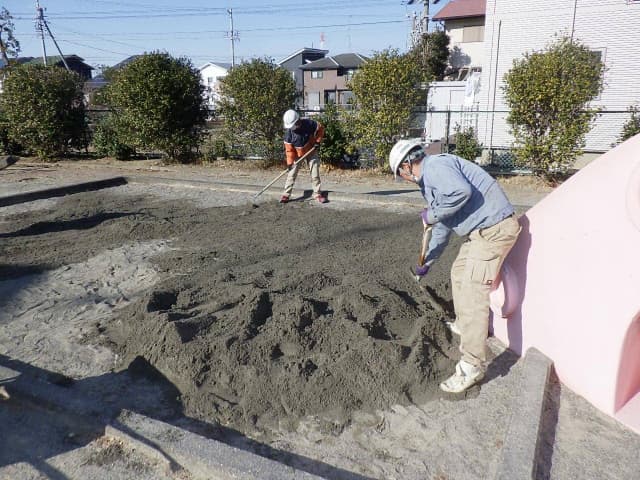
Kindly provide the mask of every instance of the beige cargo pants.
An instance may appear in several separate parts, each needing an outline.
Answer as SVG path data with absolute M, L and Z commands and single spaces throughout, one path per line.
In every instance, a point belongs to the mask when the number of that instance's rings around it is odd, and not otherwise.
M 319 166 L 320 162 L 317 153 L 313 153 L 308 156 L 306 160 L 308 164 L 312 181 L 313 194 L 314 198 L 321 194 L 321 182 L 319 172 Z M 303 161 L 295 165 L 294 165 L 287 175 L 283 195 L 291 196 L 292 191 L 301 166 L 305 162 Z
M 512 215 L 495 225 L 484 229 L 474 230 L 463 244 L 451 268 L 452 293 L 456 315 L 456 324 L 461 333 L 460 349 L 463 360 L 478 367 L 485 368 L 486 358 L 486 341 L 488 334 L 488 327 L 490 303 L 490 292 L 505 258 L 516 241 L 521 229 L 516 217 Z

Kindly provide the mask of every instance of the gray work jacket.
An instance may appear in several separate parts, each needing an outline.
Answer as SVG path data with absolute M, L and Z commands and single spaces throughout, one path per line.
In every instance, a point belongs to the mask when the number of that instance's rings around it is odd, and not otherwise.
M 514 213 L 514 208 L 495 179 L 482 168 L 476 164 L 451 154 L 426 156 L 422 162 L 422 177 L 418 183 L 427 205 L 429 223 L 433 225 L 432 237 L 429 246 L 429 251 L 426 261 L 429 265 L 439 257 L 447 244 L 451 230 L 462 237 L 475 230 L 493 226 Z

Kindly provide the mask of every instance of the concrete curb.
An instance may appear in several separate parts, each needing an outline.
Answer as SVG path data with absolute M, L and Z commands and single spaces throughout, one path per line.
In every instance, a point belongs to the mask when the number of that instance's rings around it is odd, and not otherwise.
M 496 480 L 528 480 L 536 478 L 537 458 L 540 446 L 540 436 L 546 391 L 552 365 L 552 361 L 532 346 L 526 353 L 521 377 L 520 394 L 514 397 L 511 412 L 511 417 L 504 441 L 501 462 L 497 471 Z
M 0 207 L 4 207 L 37 200 L 63 196 L 78 193 L 103 189 L 127 184 L 126 177 L 118 176 L 101 180 L 77 183 L 61 187 L 51 188 L 16 194 L 0 197 Z

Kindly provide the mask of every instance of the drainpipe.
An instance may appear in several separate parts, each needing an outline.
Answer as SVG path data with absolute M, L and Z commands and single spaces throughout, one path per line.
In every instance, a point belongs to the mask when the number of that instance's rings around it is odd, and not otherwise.
M 494 74 L 494 79 L 492 113 L 492 117 L 490 135 L 489 147 L 491 162 L 493 162 L 493 139 L 495 116 L 496 93 L 497 89 L 497 74 L 498 70 L 499 50 L 500 46 L 501 26 L 502 21 L 500 20 L 498 24 L 498 32 L 496 50 L 496 62 Z

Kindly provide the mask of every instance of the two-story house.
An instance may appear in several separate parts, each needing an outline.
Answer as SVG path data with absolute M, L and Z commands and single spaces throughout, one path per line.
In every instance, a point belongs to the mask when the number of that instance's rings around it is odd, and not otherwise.
M 348 88 L 347 84 L 354 74 L 368 59 L 358 54 L 352 53 L 345 53 L 320 59 L 299 67 L 303 72 L 304 82 L 303 99 L 304 103 L 303 109 L 313 111 L 321 111 L 326 104 L 331 103 L 342 106 L 348 105 L 353 96 L 353 92 Z
M 291 54 L 277 63 L 277 65 L 291 72 L 292 77 L 295 82 L 298 95 L 297 103 L 299 108 L 303 105 L 304 79 L 303 72 L 300 67 L 323 58 L 328 54 L 328 50 L 309 48 L 305 47 Z
M 433 16 L 432 21 L 442 23 L 444 30 L 450 38 L 450 50 L 449 65 L 454 73 L 453 80 L 465 80 L 471 71 L 481 71 L 484 60 L 484 36 L 486 0 L 452 0 L 441 9 Z

